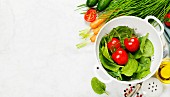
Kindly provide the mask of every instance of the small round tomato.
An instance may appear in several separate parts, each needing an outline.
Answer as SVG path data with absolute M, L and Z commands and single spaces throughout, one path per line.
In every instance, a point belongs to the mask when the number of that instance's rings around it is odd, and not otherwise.
M 121 65 L 125 65 L 128 61 L 128 55 L 126 51 L 122 48 L 118 48 L 112 55 L 112 59 L 118 64 Z
M 112 40 L 111 41 L 107 43 L 107 46 L 110 51 L 112 51 L 121 47 L 120 41 L 116 38 L 112 38 Z
M 137 37 L 133 37 L 129 39 L 127 38 L 124 39 L 124 43 L 125 47 L 128 51 L 133 52 L 137 51 L 139 49 L 140 43 Z
M 97 16 L 96 10 L 92 8 L 90 9 L 85 13 L 84 18 L 87 22 L 91 22 L 95 21 L 95 20 Z
M 164 20 L 166 22 L 164 22 L 167 27 L 170 27 L 170 13 L 168 13 L 167 15 L 166 13 Z

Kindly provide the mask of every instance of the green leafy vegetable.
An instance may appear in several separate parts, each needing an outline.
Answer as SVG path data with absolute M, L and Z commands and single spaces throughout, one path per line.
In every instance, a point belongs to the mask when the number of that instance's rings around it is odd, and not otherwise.
M 127 76 L 132 76 L 135 71 L 136 71 L 138 67 L 138 62 L 134 59 L 130 59 L 129 57 L 128 63 L 124 66 L 126 67 L 123 67 L 121 71 L 123 72 L 121 73 Z
M 148 39 L 147 38 L 149 34 L 148 32 L 145 36 L 139 38 L 140 42 L 140 49 L 136 52 L 134 54 L 135 59 L 138 59 L 142 57 L 143 56 L 147 57 L 151 57 L 154 53 L 154 48 L 150 40 Z
M 132 37 L 133 33 L 134 35 L 134 29 L 132 29 L 126 26 L 119 26 L 117 27 L 112 29 L 112 32 L 111 30 L 110 35 L 112 35 L 114 37 L 118 37 L 121 43 L 121 46 L 125 47 L 124 46 L 124 40 L 125 38 L 129 38 Z
M 106 58 L 110 61 L 114 63 L 114 62 L 111 57 L 108 51 L 107 43 L 104 39 L 105 43 L 105 47 L 104 45 L 101 49 L 103 53 L 103 54 L 105 57 Z
M 132 34 L 134 34 L 134 29 L 132 29 L 127 26 L 118 26 L 117 28 L 116 26 L 117 33 L 118 31 L 120 35 L 121 33 L 121 37 L 132 37 Z
M 107 43 L 111 41 L 113 37 L 119 39 L 121 43 L 121 48 L 124 48 L 125 50 L 124 43 L 124 39 L 126 38 L 130 38 L 134 36 L 135 36 L 135 34 L 134 29 L 132 29 L 126 26 L 119 26 L 117 27 L 112 29 L 110 33 L 105 35 L 101 40 L 100 42 L 99 49 L 99 58 L 102 65 L 108 73 L 109 74 L 113 77 L 119 80 L 127 81 L 135 79 L 140 79 L 148 75 L 150 72 L 151 58 L 150 58 L 153 54 L 154 52 L 154 48 L 151 42 L 148 38 L 149 33 L 148 33 L 144 36 L 138 38 L 140 42 L 140 47 L 138 51 L 131 53 L 127 51 L 128 53 L 128 61 L 125 66 L 121 66 L 114 62 L 112 58 L 112 54 L 115 53 L 109 50 L 108 51 Z
M 103 36 L 103 37 L 100 42 L 99 47 L 99 52 L 102 52 L 102 47 L 105 46 L 106 37 L 108 36 Z
M 145 57 L 141 57 L 139 62 L 143 64 L 151 64 L 150 58 Z M 149 65 L 148 68 L 150 67 Z
M 104 68 L 105 68 L 112 71 L 117 72 L 121 66 L 120 66 L 115 63 L 114 62 L 112 59 L 110 54 L 109 53 L 107 46 L 107 42 L 108 42 L 112 39 L 111 35 L 108 35 L 104 36 L 101 40 L 99 48 L 99 57 L 102 64 Z
M 93 77 L 91 81 L 91 85 L 93 90 L 94 90 L 95 93 L 100 94 L 106 93 L 108 96 L 108 93 L 106 91 L 106 85 L 95 77 Z
M 138 67 L 135 73 L 140 73 L 142 70 L 143 64 L 141 64 L 139 63 Z
M 145 47 L 145 42 L 148 37 L 149 33 L 147 33 L 146 36 L 143 36 L 140 44 L 140 49 L 141 53 L 143 53 L 144 45 Z
M 145 57 L 141 57 L 140 60 L 139 66 L 136 72 L 137 73 L 147 70 L 149 70 L 150 69 L 151 61 L 149 58 Z
M 140 79 L 146 76 L 150 73 L 150 68 L 151 62 L 150 58 L 145 57 L 141 57 L 139 61 L 140 62 L 138 68 L 136 72 L 137 73 L 136 78 Z
M 149 39 L 147 39 L 145 44 L 144 51 L 142 55 L 142 56 L 149 57 L 153 56 L 154 52 L 154 47 L 152 43 Z
M 150 70 L 147 70 L 139 73 L 137 73 L 136 77 L 137 79 L 141 79 L 149 74 L 150 74 Z
M 142 54 L 140 50 L 136 51 L 134 54 L 134 58 L 137 59 L 141 58 L 142 56 Z
M 129 51 L 128 56 L 129 58 L 134 59 L 134 55 L 132 55 Z
M 117 78 L 118 80 L 122 80 L 121 71 L 119 69 L 117 72 L 111 71 L 112 72 L 108 71 L 108 72 L 111 76 Z
M 113 63 L 109 61 L 100 53 L 99 52 L 99 57 L 102 64 L 104 68 L 105 68 L 112 71 L 117 72 L 119 70 L 120 66 L 115 63 Z

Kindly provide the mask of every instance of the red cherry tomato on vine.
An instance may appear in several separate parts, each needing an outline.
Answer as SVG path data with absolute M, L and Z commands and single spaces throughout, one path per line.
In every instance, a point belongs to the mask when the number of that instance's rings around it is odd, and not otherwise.
M 118 48 L 112 55 L 112 59 L 119 65 L 125 65 L 128 61 L 128 55 L 126 51 L 122 48 Z
M 112 51 L 112 50 L 120 48 L 121 45 L 120 42 L 117 38 L 112 38 L 112 39 L 109 43 L 108 41 L 107 47 L 108 45 L 108 49 Z
M 170 27 L 170 13 L 168 13 L 167 15 L 166 13 L 164 20 L 166 22 L 164 22 L 167 27 Z
M 128 51 L 133 52 L 137 51 L 139 49 L 140 43 L 138 39 L 139 38 L 133 37 L 129 39 L 127 38 L 124 39 L 124 43 L 125 47 Z
M 85 13 L 84 18 L 87 22 L 92 22 L 96 20 L 97 14 L 95 9 L 92 8 L 90 9 Z

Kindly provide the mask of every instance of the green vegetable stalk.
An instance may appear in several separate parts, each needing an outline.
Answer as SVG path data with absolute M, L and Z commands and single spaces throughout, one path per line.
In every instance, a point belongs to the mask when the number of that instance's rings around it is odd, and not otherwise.
M 108 21 L 116 17 L 121 16 L 136 16 L 141 18 L 145 18 L 147 16 L 151 15 L 156 17 L 162 21 L 163 23 L 164 17 L 168 12 L 170 9 L 170 0 L 112 0 L 108 7 L 106 9 L 99 17 L 102 18 L 107 18 L 107 22 Z

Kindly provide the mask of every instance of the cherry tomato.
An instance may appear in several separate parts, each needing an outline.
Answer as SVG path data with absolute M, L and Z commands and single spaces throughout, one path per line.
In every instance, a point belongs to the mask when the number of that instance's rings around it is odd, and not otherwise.
M 112 51 L 121 47 L 120 41 L 116 38 L 112 38 L 112 40 L 111 41 L 107 43 L 107 46 L 110 51 Z
M 133 52 L 137 51 L 139 49 L 140 43 L 138 39 L 139 38 L 133 37 L 129 39 L 127 38 L 124 39 L 124 44 L 125 46 L 128 51 Z
M 117 64 L 121 65 L 125 65 L 128 61 L 128 55 L 124 49 L 123 48 L 119 48 L 112 54 L 112 58 Z
M 91 22 L 95 21 L 97 14 L 95 9 L 92 8 L 90 9 L 85 13 L 84 18 L 87 22 Z
M 170 13 L 168 13 L 167 15 L 166 13 L 164 20 L 166 22 L 164 22 L 167 27 L 170 27 Z

